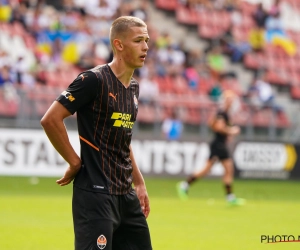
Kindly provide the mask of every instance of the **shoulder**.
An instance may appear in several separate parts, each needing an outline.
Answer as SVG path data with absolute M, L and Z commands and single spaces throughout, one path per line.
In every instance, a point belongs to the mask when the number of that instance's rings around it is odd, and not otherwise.
M 89 70 L 87 71 L 81 72 L 77 77 L 75 80 L 88 81 L 93 79 L 97 79 L 97 77 L 95 73 L 93 71 Z
M 108 65 L 104 64 L 106 65 L 99 65 L 86 71 L 80 73 L 75 80 L 75 81 L 82 80 L 80 81 L 90 82 L 90 83 L 92 82 L 97 84 L 102 82 L 105 78 L 106 80 L 105 75 L 109 74 L 109 69 Z
M 109 68 L 107 64 L 103 64 L 105 65 L 99 65 L 87 71 L 94 73 L 98 78 L 102 76 L 101 75 L 104 73 L 108 73 L 109 72 Z
M 81 87 L 79 88 L 86 86 L 92 85 L 94 86 L 98 85 L 97 75 L 90 71 L 85 71 L 83 72 L 82 72 L 74 79 L 72 84 L 71 85 L 75 87 L 76 86 Z

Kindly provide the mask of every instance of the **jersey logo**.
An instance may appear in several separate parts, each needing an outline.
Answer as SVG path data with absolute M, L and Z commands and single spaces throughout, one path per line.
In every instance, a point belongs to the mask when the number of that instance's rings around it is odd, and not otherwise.
M 109 92 L 109 96 L 111 97 L 117 102 L 116 98 L 117 94 L 115 96 L 113 93 Z
M 66 97 L 65 98 L 69 100 L 71 102 L 73 102 L 75 99 L 70 92 L 64 91 L 60 94 Z
M 122 113 L 116 112 L 114 112 L 111 117 L 111 119 L 115 120 L 114 124 L 112 125 L 115 127 L 119 127 L 128 128 L 132 129 L 134 122 L 131 122 L 131 114 Z
M 84 80 L 84 78 L 89 76 L 86 76 L 83 74 L 81 75 L 80 76 L 82 80 L 83 82 Z
M 103 249 L 106 247 L 107 241 L 106 237 L 104 235 L 100 235 L 97 239 L 97 244 L 98 248 L 102 250 Z

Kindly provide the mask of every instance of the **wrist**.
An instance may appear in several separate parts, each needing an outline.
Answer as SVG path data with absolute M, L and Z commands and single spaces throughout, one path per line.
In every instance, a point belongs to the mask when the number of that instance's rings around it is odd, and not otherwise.
M 145 186 L 145 183 L 143 179 L 134 180 L 136 179 L 134 178 L 133 177 L 133 182 L 134 186 Z
M 69 163 L 70 168 L 75 170 L 80 169 L 80 168 L 82 164 L 81 159 L 79 158 L 74 161 Z

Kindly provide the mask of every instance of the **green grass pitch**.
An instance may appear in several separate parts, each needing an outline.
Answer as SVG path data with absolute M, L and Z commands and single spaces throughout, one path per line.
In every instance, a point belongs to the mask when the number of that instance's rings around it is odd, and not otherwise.
M 300 249 L 300 242 L 293 242 L 270 244 L 260 243 L 261 235 L 291 235 L 296 236 L 300 235 L 299 217 L 300 205 L 300 183 L 295 181 L 272 181 L 236 180 L 234 187 L 237 195 L 248 200 L 244 207 L 227 207 L 224 201 L 224 192 L 220 179 L 204 179 L 193 185 L 190 191 L 190 199 L 184 202 L 179 200 L 176 194 L 175 185 L 178 179 L 146 178 L 151 206 L 151 212 L 148 219 L 154 250 L 252 250 L 281 250 Z M 71 209 L 72 186 L 60 187 L 56 184 L 54 178 L 41 178 L 37 179 L 24 177 L 0 177 L 0 250 L 73 250 L 73 233 Z

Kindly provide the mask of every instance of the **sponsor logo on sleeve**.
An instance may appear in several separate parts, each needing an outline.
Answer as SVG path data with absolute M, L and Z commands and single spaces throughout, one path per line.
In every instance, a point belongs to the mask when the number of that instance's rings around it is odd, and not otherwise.
M 70 92 L 64 91 L 60 94 L 62 95 L 71 102 L 73 102 L 75 99 Z

